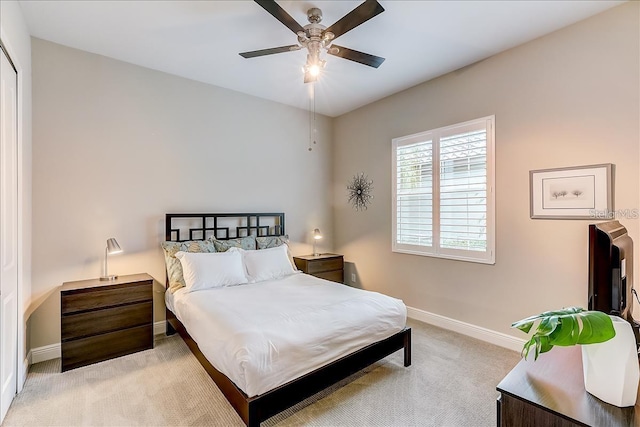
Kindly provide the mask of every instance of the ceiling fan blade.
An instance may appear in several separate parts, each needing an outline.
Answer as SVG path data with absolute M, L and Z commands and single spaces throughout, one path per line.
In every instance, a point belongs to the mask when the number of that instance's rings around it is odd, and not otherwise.
M 343 47 L 332 44 L 330 49 L 326 50 L 329 54 L 346 59 L 376 68 L 378 68 L 385 60 L 385 58 L 380 57 L 358 51 Z M 332 48 L 337 48 L 338 52 L 332 53 Z
M 300 49 L 300 45 L 291 45 L 287 46 L 284 46 L 266 49 L 259 50 L 240 53 L 238 54 L 245 58 L 252 58 L 261 56 L 274 54 L 281 53 L 298 50 Z
M 301 31 L 304 32 L 304 28 L 273 0 L 253 0 L 292 31 L 296 34 Z
M 376 0 L 367 0 L 361 4 L 328 28 L 323 33 L 330 32 L 334 34 L 334 39 L 339 37 L 345 33 L 360 25 L 370 19 L 381 13 L 385 10 Z

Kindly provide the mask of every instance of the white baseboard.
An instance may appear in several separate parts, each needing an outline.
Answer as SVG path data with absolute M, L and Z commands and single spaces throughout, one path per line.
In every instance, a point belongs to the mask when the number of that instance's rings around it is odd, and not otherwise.
M 61 346 L 60 342 L 55 344 L 49 345 L 31 349 L 31 363 L 33 364 L 61 357 Z
M 18 393 L 22 391 L 24 384 L 26 380 L 31 362 L 32 354 L 30 350 L 27 355 L 23 361 L 21 376 L 19 376 L 17 387 L 17 391 Z
M 164 319 L 163 321 L 159 321 L 154 323 L 154 336 L 156 335 L 165 334 L 166 332 L 166 322 Z
M 464 322 L 415 308 L 411 307 L 407 307 L 407 313 L 408 317 L 417 320 L 481 340 L 512 350 L 519 352 L 521 351 L 525 340 L 513 337 L 509 335 Z
M 61 346 L 60 342 L 55 344 L 34 348 L 29 351 L 27 359 L 25 359 L 25 363 L 28 363 L 27 369 L 32 364 L 41 362 L 61 357 Z M 165 334 L 166 330 L 166 321 L 154 322 L 153 327 L 154 335 Z

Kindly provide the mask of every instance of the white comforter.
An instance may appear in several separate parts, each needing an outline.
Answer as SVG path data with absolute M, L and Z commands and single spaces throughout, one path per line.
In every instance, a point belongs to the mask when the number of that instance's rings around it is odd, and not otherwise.
M 168 298 L 168 305 L 185 327 L 207 359 L 250 397 L 259 395 L 316 369 L 330 362 L 370 344 L 389 337 L 403 329 L 406 322 L 406 308 L 402 301 L 378 293 L 360 290 L 300 273 L 282 279 L 237 286 L 204 290 L 188 293 L 181 289 Z

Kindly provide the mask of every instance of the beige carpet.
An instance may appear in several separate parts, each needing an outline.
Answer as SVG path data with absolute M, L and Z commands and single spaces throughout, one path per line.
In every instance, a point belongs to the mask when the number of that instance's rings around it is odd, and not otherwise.
M 265 426 L 496 426 L 496 385 L 519 360 L 519 354 L 467 337 L 411 320 L 413 345 L 412 367 L 402 367 L 402 352 L 398 352 L 263 423 Z M 179 337 L 157 339 L 154 349 L 62 373 L 59 359 L 32 365 L 23 391 L 15 399 L 2 425 L 11 426 L 244 426 L 242 422 Z

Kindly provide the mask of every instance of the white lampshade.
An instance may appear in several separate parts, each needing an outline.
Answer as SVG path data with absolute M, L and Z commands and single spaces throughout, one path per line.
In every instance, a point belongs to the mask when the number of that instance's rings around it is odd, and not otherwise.
M 122 250 L 115 238 L 109 238 L 106 243 L 103 266 L 103 273 L 99 280 L 107 281 L 116 279 L 118 275 L 108 275 L 108 255 L 118 254 L 122 252 Z
M 115 238 L 109 238 L 107 241 L 107 250 L 108 254 L 115 254 L 120 253 L 123 251 L 122 250 Z

